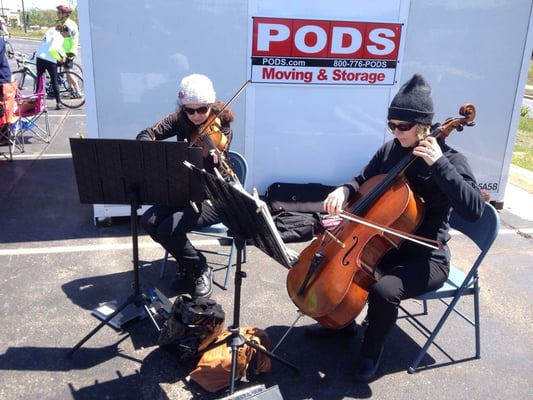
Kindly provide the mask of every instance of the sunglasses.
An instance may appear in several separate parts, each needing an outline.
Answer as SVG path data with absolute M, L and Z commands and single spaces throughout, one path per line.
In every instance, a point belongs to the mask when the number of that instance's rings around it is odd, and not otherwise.
M 396 130 L 403 131 L 401 132 L 407 131 L 413 128 L 416 124 L 416 122 L 409 122 L 397 124 L 393 123 L 389 121 L 387 124 L 391 132 L 393 132 Z
M 190 115 L 194 115 L 195 113 L 202 114 L 206 114 L 208 111 L 210 107 L 208 106 L 204 106 L 197 108 L 191 108 L 184 106 L 182 106 L 183 111 L 187 114 Z

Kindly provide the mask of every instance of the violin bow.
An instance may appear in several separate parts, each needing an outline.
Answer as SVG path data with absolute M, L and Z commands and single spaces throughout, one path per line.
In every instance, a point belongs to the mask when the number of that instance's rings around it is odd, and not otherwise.
M 209 126 L 213 124 L 215 121 L 217 116 L 219 115 L 230 106 L 237 97 L 242 93 L 249 83 L 251 83 L 251 79 L 248 79 L 240 88 L 231 98 L 218 112 L 211 121 L 207 121 L 207 122 L 203 124 L 199 131 L 198 135 L 195 140 L 191 142 L 190 147 L 192 147 L 203 135 Z
M 423 246 L 428 247 L 432 249 L 439 250 L 443 249 L 442 243 L 438 241 L 421 237 L 397 230 L 393 228 L 389 227 L 373 222 L 367 220 L 345 211 L 341 211 L 339 216 L 353 222 L 359 223 L 364 225 L 381 231 L 413 242 Z

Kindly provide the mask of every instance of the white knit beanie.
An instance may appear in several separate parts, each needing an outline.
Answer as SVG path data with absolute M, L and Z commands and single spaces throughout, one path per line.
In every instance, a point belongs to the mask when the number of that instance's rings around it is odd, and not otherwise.
M 216 94 L 211 81 L 207 76 L 200 74 L 192 74 L 185 77 L 181 80 L 180 87 L 178 94 L 178 100 L 180 105 L 189 104 L 211 104 L 215 102 L 216 98 Z

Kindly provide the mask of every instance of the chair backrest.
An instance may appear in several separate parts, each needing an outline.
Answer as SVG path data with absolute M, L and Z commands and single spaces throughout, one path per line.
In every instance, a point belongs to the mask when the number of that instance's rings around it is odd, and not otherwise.
M 468 237 L 478 246 L 481 251 L 481 259 L 489 249 L 497 236 L 499 228 L 499 216 L 495 208 L 489 203 L 487 203 L 484 210 L 483 214 L 479 220 L 472 222 L 467 221 L 461 217 L 453 210 L 450 219 L 450 226 Z
M 229 150 L 228 153 L 228 163 L 231 168 L 239 180 L 244 187 L 247 177 L 248 173 L 248 168 L 246 160 L 241 154 L 235 151 Z
M 45 74 L 42 74 L 37 84 L 37 91 L 33 94 L 23 94 L 19 91 L 17 95 L 18 109 L 18 114 L 23 117 L 31 117 L 35 115 L 38 115 L 46 109 Z
M 461 217 L 455 211 L 451 211 L 450 226 L 463 234 L 470 239 L 472 243 L 475 243 L 479 250 L 467 273 L 463 274 L 462 272 L 456 273 L 457 269 L 453 265 L 450 269 L 450 275 L 444 285 L 440 289 L 424 293 L 416 298 L 423 300 L 447 297 L 456 297 L 449 305 L 455 304 L 458 298 L 457 294 L 461 295 L 466 288 L 472 285 L 474 279 L 478 274 L 478 269 L 497 236 L 499 228 L 499 216 L 495 208 L 487 202 L 482 217 L 474 222 L 467 221 Z M 453 250 L 452 252 L 452 266 L 453 264 Z

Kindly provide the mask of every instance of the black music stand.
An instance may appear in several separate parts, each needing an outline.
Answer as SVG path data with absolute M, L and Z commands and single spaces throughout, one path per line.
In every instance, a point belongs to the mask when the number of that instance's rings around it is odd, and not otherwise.
M 151 318 L 153 323 L 158 327 L 148 307 L 154 300 L 154 290 L 148 295 L 141 291 L 139 273 L 138 240 L 137 222 L 138 218 L 137 210 L 142 204 L 186 206 L 191 201 L 203 201 L 203 189 L 200 180 L 194 181 L 190 172 L 183 164 L 185 160 L 198 166 L 202 166 L 202 148 L 190 148 L 187 142 L 144 141 L 111 139 L 93 139 L 71 138 L 70 143 L 80 202 L 88 204 L 130 204 L 130 209 L 134 277 L 133 292 L 128 299 L 105 317 L 102 322 L 73 347 L 67 355 L 68 358 L 98 331 L 129 306 L 140 308 L 140 312 L 144 312 Z M 162 295 L 156 290 L 158 296 Z
M 247 193 L 239 184 L 235 185 L 227 182 L 223 179 L 198 168 L 186 162 L 186 165 L 192 170 L 199 180 L 203 181 L 206 195 L 219 215 L 224 224 L 228 227 L 234 236 L 237 253 L 235 274 L 233 324 L 228 328 L 231 334 L 225 339 L 207 347 L 204 351 L 226 344 L 232 348 L 232 360 L 230 380 L 230 394 L 233 394 L 236 374 L 238 348 L 247 345 L 293 369 L 298 372 L 298 368 L 286 360 L 248 340 L 241 334 L 239 328 L 241 292 L 242 280 L 246 275 L 242 270 L 242 253 L 245 242 L 254 245 L 284 266 L 289 269 L 296 260 L 296 255 L 288 250 L 281 239 L 265 203 Z

